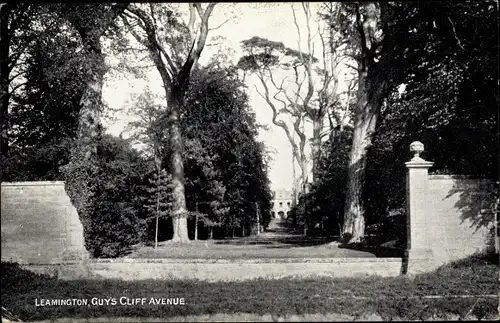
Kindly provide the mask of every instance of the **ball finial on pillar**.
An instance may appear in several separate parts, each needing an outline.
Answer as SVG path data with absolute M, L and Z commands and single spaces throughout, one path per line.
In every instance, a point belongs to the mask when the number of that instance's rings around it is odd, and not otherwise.
M 424 151 L 424 144 L 418 141 L 415 141 L 410 144 L 410 151 L 414 153 L 414 156 L 412 160 L 421 160 L 420 154 Z

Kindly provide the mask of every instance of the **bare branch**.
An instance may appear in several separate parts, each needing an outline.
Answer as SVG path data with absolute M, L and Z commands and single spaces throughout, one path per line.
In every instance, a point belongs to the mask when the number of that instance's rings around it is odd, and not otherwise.
M 216 4 L 216 2 L 211 2 L 213 3 L 209 3 L 205 11 L 201 10 L 201 5 L 199 5 L 200 10 L 197 11 L 200 15 L 201 20 L 200 31 L 200 35 L 198 39 L 198 44 L 196 52 L 196 55 L 199 57 L 203 49 L 205 44 L 208 31 L 208 21 L 211 14 Z
M 192 6 L 197 10 L 198 14 L 198 17 L 199 15 L 200 19 L 202 19 L 204 15 L 204 11 L 200 3 L 193 3 Z
M 290 110 L 288 107 L 287 103 L 282 99 L 277 96 L 282 93 L 281 91 L 277 93 L 273 96 L 273 98 L 281 103 L 282 103 L 283 107 L 282 109 L 288 114 L 291 116 L 296 116 L 296 112 Z M 286 97 L 286 92 L 285 95 Z
M 448 19 L 450 23 L 452 26 L 454 36 L 457 41 L 458 44 L 463 51 L 464 49 L 464 47 L 462 45 L 460 40 L 457 35 L 454 23 L 453 22 L 449 16 L 448 15 Z
M 277 90 L 284 90 L 282 86 L 283 86 L 284 82 L 287 78 L 288 77 L 284 77 L 282 80 L 280 87 L 277 86 L 272 73 L 271 69 L 268 66 L 267 68 L 266 66 L 265 71 L 266 69 L 269 75 L 269 79 L 270 77 L 271 82 Z
M 218 29 L 228 22 L 233 18 L 231 17 L 227 19 L 216 27 L 214 28 L 210 28 L 209 31 L 217 30 Z
M 361 46 L 362 56 L 367 54 L 366 53 L 368 52 L 367 41 L 363 26 L 362 25 L 360 10 L 359 4 L 357 2 L 355 5 L 356 21 L 356 25 L 361 41 L 360 40 Z
M 22 49 L 21 51 L 20 49 L 15 55 L 11 55 L 10 59 L 9 59 L 10 61 L 8 65 L 8 71 L 10 72 L 16 65 L 19 59 L 23 53 Z
M 27 73 L 27 71 L 22 71 L 18 73 L 8 79 L 8 83 L 12 82 L 15 79 L 19 76 L 20 76 Z
M 255 89 L 258 94 L 267 102 L 267 98 L 266 97 L 263 93 L 259 91 L 257 85 L 254 84 Z M 270 105 L 272 109 L 274 106 L 274 104 L 273 106 L 271 102 L 271 105 Z
M 321 89 L 320 89 L 318 93 L 319 99 L 319 110 L 318 114 L 321 115 L 322 113 L 323 106 L 327 105 L 328 104 L 327 99 L 329 96 L 327 92 L 327 89 L 332 78 L 330 77 L 329 72 L 326 65 L 327 58 L 326 57 L 326 44 L 324 40 L 323 34 L 320 30 L 319 24 L 318 26 L 318 30 L 319 36 L 322 44 L 323 52 L 322 50 L 323 60 L 323 71 L 325 75 L 324 74 L 323 81 L 323 85 Z
M 155 15 L 154 6 L 153 8 L 153 3 L 149 3 L 150 13 L 151 18 L 153 22 L 155 29 L 156 30 L 158 30 L 158 25 Z
M 208 4 L 207 8 L 203 10 L 200 3 L 194 3 L 193 5 L 196 9 L 201 19 L 200 28 L 200 32 L 196 39 L 193 39 L 189 53 L 185 62 L 178 74 L 178 78 L 179 84 L 183 84 L 187 82 L 190 72 L 192 68 L 197 62 L 205 46 L 206 41 L 208 32 L 208 21 L 211 14 L 214 8 L 217 3 L 213 2 Z
M 171 59 L 169 55 L 166 51 L 163 46 L 158 46 L 158 48 L 165 58 L 169 66 L 170 66 L 172 75 L 177 72 L 177 68 L 176 68 L 174 63 Z
M 123 15 L 122 18 L 124 24 L 129 30 L 138 43 L 147 47 L 147 41 L 140 35 L 137 32 L 134 28 L 135 25 L 128 21 L 127 16 L 128 15 Z M 137 21 L 135 17 L 131 16 L 129 16 L 133 19 Z
M 194 33 L 194 26 L 196 19 L 196 14 L 195 9 L 198 9 L 195 4 L 189 3 L 189 7 L 190 15 L 188 24 L 188 28 L 190 35 L 193 35 Z M 199 7 L 200 5 L 201 4 L 197 4 Z
M 151 19 L 143 10 L 134 5 L 129 5 L 128 10 L 137 16 L 144 23 L 145 31 L 147 35 L 147 46 L 150 52 L 150 54 L 156 66 L 159 71 L 164 83 L 168 84 L 172 84 L 172 76 L 177 73 L 177 69 L 168 54 L 158 41 L 155 28 Z M 162 53 L 167 61 L 170 71 L 169 70 L 161 58 Z
M 356 85 L 357 80 L 356 79 L 352 79 L 349 83 L 347 93 L 346 107 L 344 111 L 343 115 L 340 121 L 340 125 L 341 129 L 343 128 L 345 121 L 346 118 L 349 111 L 350 106 L 351 94 L 351 93 L 354 89 Z
M 296 118 L 295 122 L 293 123 L 294 129 L 298 136 L 299 136 L 300 142 L 300 147 L 301 157 L 302 159 L 306 159 L 305 152 L 304 154 L 304 149 L 306 142 L 306 137 L 304 133 L 305 132 L 300 129 L 302 118 L 298 117 L 300 118 Z
M 307 62 L 304 58 L 300 46 L 301 41 L 300 28 L 298 24 L 296 15 L 292 3 L 292 9 L 293 13 L 294 21 L 298 34 L 298 46 L 300 58 L 303 63 L 306 70 L 308 81 L 308 90 L 306 96 L 303 100 L 303 105 L 305 109 L 308 109 L 308 105 L 314 93 L 314 85 L 312 77 L 312 63 L 313 57 L 311 52 L 312 38 L 311 40 L 310 17 L 310 12 L 309 5 L 302 2 L 302 6 L 306 17 L 306 23 L 308 34 L 307 44 L 308 48 L 308 57 Z
M 278 97 L 279 94 L 283 94 L 287 99 L 290 103 L 290 105 L 292 105 L 292 101 L 288 96 L 284 88 L 283 87 L 284 82 L 286 81 L 287 77 L 284 77 L 281 82 L 280 86 L 277 86 L 277 85 L 273 77 L 273 75 L 270 69 L 268 67 L 267 69 L 270 76 L 269 78 L 274 87 L 276 88 L 277 92 L 273 97 L 273 98 L 282 103 L 284 112 L 285 111 L 291 115 L 296 115 L 296 112 L 292 111 L 288 108 L 288 106 L 285 101 Z
M 271 109 L 273 114 L 272 120 L 273 124 L 280 127 L 284 130 L 289 141 L 292 147 L 292 152 L 297 161 L 300 163 L 298 149 L 297 145 L 292 135 L 288 126 L 285 122 L 281 120 L 277 120 L 278 114 L 277 109 L 273 102 L 271 101 L 268 87 L 261 72 L 258 77 L 261 82 L 263 86 L 265 91 L 265 95 L 260 92 L 255 85 L 256 90 L 262 98 L 264 98 Z
M 23 86 L 27 85 L 28 82 L 25 82 L 21 83 L 11 88 L 9 92 L 12 93 L 13 93 L 19 88 Z
M 298 49 L 300 58 L 303 63 L 304 61 L 304 60 L 301 49 L 301 35 L 300 28 L 298 23 L 297 18 L 293 4 L 293 3 L 291 4 L 294 21 L 294 23 L 296 27 L 298 35 L 298 42 L 297 40 L 298 45 Z

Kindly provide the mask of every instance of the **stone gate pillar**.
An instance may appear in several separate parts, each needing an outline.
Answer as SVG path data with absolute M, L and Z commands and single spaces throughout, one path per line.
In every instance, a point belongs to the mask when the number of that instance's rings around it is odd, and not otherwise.
M 407 168 L 407 245 L 406 254 L 408 262 L 407 273 L 412 274 L 424 271 L 430 267 L 433 267 L 434 260 L 434 256 L 431 248 L 429 248 L 427 226 L 428 217 L 432 215 L 432 208 L 427 197 L 428 193 L 428 169 L 433 166 L 433 162 L 426 161 L 419 156 L 424 150 L 424 145 L 420 142 L 416 141 L 410 145 L 410 149 L 415 155 L 410 161 L 405 163 Z

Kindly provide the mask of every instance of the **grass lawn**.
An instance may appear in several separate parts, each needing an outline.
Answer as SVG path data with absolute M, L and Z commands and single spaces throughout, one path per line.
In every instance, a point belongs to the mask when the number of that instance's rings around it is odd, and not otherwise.
M 14 264 L 2 263 L 1 284 L 2 305 L 23 320 L 41 320 L 63 318 L 119 317 L 144 318 L 223 313 L 290 314 L 339 313 L 349 315 L 378 314 L 385 319 L 423 319 L 458 314 L 461 318 L 472 315 L 478 318 L 497 318 L 498 297 L 477 297 L 477 295 L 498 295 L 498 258 L 476 256 L 461 262 L 445 266 L 435 272 L 410 278 L 406 277 L 384 278 L 377 277 L 365 278 L 336 278 L 261 280 L 238 282 L 219 282 L 213 283 L 189 280 L 155 281 L 149 280 L 130 282 L 115 280 L 93 280 L 63 281 L 23 270 Z M 172 297 L 185 298 L 186 306 L 152 305 L 55 306 L 35 307 L 35 299 L 50 299 L 73 298 L 90 299 L 94 297 L 105 299 L 118 299 L 124 295 L 131 298 Z M 456 295 L 468 295 L 473 297 L 456 297 Z
M 290 228 L 286 221 L 275 219 L 270 225 L 271 229 L 257 236 L 239 237 L 234 239 L 216 240 L 204 240 L 192 241 L 188 244 L 177 245 L 173 248 L 164 245 L 169 242 L 160 242 L 158 250 L 151 246 L 139 245 L 134 246 L 126 256 L 132 258 L 166 258 L 189 259 L 239 259 L 262 258 L 333 258 L 356 257 L 376 257 L 373 253 L 365 251 L 334 247 L 328 244 L 329 240 L 318 238 L 306 237 L 301 234 L 293 233 L 293 228 Z
M 245 241 L 241 239 L 237 241 L 214 240 L 208 241 L 192 241 L 188 244 L 175 246 L 175 248 L 163 247 L 161 244 L 158 249 L 148 246 L 136 246 L 132 252 L 125 257 L 134 258 L 168 258 L 191 259 L 239 259 L 262 258 L 327 258 L 360 257 L 375 257 L 375 255 L 369 252 L 329 246 L 327 243 L 319 241 L 304 241 L 304 239 L 296 239 L 284 238 L 281 240 L 275 240 Z

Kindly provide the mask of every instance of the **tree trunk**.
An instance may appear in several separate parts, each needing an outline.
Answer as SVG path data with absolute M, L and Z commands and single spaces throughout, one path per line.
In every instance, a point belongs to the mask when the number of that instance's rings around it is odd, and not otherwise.
M 321 131 L 323 127 L 323 123 L 322 119 L 314 118 L 313 121 L 313 126 L 312 151 L 312 181 L 314 182 L 318 180 L 318 164 L 320 156 L 321 150 Z
M 257 229 L 256 234 L 259 235 L 260 235 L 260 215 L 259 206 L 257 202 L 255 202 L 256 210 L 256 223 Z
M 365 176 L 367 150 L 371 143 L 372 134 L 375 128 L 380 108 L 380 91 L 374 87 L 383 88 L 383 84 L 375 84 L 374 81 L 367 79 L 367 72 L 360 72 L 358 87 L 358 96 L 355 114 L 353 139 L 350 154 L 348 169 L 348 175 L 346 201 L 344 212 L 343 237 L 350 242 L 360 242 L 365 230 L 364 209 L 362 201 L 362 192 Z
M 8 156 L 8 131 L 9 127 L 8 116 L 9 94 L 9 81 L 8 81 L 10 72 L 9 65 L 9 45 L 10 41 L 8 24 L 9 6 L 5 4 L 3 4 L 0 10 L 0 106 L 0 123 L 1 127 L 0 138 L 0 152 L 2 156 Z
M 157 247 L 158 243 L 159 223 L 160 202 L 160 189 L 161 181 L 160 183 L 161 169 L 161 160 L 155 148 L 155 152 L 154 157 L 157 173 L 157 181 L 156 185 L 157 193 L 157 204 L 156 209 L 155 230 L 155 250 Z
M 195 241 L 198 240 L 198 202 L 196 202 L 195 223 L 195 230 L 194 239 Z
M 299 189 L 298 185 L 298 180 L 296 172 L 295 161 L 295 157 L 292 153 L 292 173 L 293 179 L 292 186 L 293 184 L 292 193 L 292 207 L 295 207 L 297 204 L 297 196 Z
M 85 65 L 89 67 L 84 91 L 80 103 L 78 131 L 79 146 L 75 152 L 76 156 L 81 156 L 88 160 L 92 155 L 96 156 L 97 152 L 97 146 L 93 139 L 98 136 L 100 129 L 102 105 L 102 94 L 103 82 L 105 71 L 105 61 L 102 53 L 100 41 L 100 36 L 91 34 L 87 35 L 83 34 L 82 39 L 83 43 L 86 44 L 85 53 Z
M 159 212 L 160 198 L 159 183 L 157 186 L 157 205 L 156 210 L 155 229 L 155 249 L 157 249 L 158 243 L 159 219 Z
M 305 154 L 303 154 L 302 153 L 300 162 L 301 174 L 301 192 L 302 194 L 306 194 L 307 192 L 307 184 L 308 180 L 307 173 L 307 160 Z
M 301 153 L 300 163 L 301 173 L 301 195 L 303 196 L 304 200 L 303 199 L 304 205 L 304 211 L 303 220 L 304 224 L 303 233 L 305 235 L 307 235 L 307 210 L 306 208 L 307 202 L 305 198 L 305 194 L 307 193 L 307 161 L 306 157 L 304 153 Z
M 173 196 L 172 212 L 173 228 L 173 236 L 171 240 L 173 242 L 189 242 L 187 223 L 187 212 L 185 196 L 185 181 L 184 168 L 182 154 L 183 150 L 181 128 L 179 115 L 180 115 L 181 104 L 179 100 L 174 98 L 179 98 L 180 96 L 177 89 L 173 88 L 171 91 L 168 103 L 170 115 L 169 121 L 171 158 L 170 162 L 170 166 L 172 177 L 172 184 L 173 188 L 172 192 Z
M 81 16 L 93 15 L 94 10 L 101 10 L 97 7 L 80 7 L 75 11 L 74 4 L 64 5 L 62 7 L 56 6 L 55 11 L 62 17 L 68 20 L 78 32 L 81 36 L 85 60 L 82 64 L 86 79 L 84 91 L 80 103 L 78 134 L 79 141 L 79 145 L 73 153 L 73 158 L 79 158 L 90 159 L 92 155 L 97 156 L 97 142 L 92 139 L 96 138 L 101 130 L 102 95 L 103 81 L 106 70 L 105 61 L 100 42 L 101 37 L 112 22 L 128 5 L 128 3 L 119 3 L 111 7 L 107 15 L 89 23 L 88 19 L 82 19 Z

